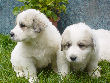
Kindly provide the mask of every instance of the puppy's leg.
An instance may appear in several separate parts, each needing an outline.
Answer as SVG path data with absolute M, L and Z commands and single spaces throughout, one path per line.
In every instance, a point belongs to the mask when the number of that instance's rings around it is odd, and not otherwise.
M 67 62 L 66 58 L 62 51 L 59 51 L 58 55 L 57 56 L 57 61 L 58 73 L 63 76 L 66 76 L 70 71 L 70 66 L 69 62 Z
M 100 77 L 101 76 L 99 71 L 98 64 L 98 60 L 96 56 L 93 56 L 93 58 L 92 56 L 89 64 L 88 67 L 88 72 L 90 76 L 95 77 Z
M 29 77 L 29 82 L 32 83 L 37 80 L 36 71 L 35 65 L 34 64 L 32 58 L 29 57 L 29 58 L 24 57 L 15 55 L 13 56 L 12 54 L 11 59 L 11 60 L 15 73 L 16 71 L 17 77 L 25 77 L 27 80 Z M 18 59 L 18 57 L 19 57 L 19 58 Z
M 24 77 L 24 74 L 22 66 L 13 66 L 15 73 L 16 71 L 16 76 L 19 77 Z
M 20 56 L 13 54 L 11 56 L 11 60 L 10 60 L 12 64 L 12 66 L 15 72 L 16 72 L 16 76 L 19 77 L 24 77 L 24 73 L 23 68 L 20 62 L 21 58 Z
M 88 70 L 89 76 L 96 77 L 100 77 L 101 76 L 99 70 L 98 66 L 96 67 L 95 67 L 91 65 L 91 67 L 89 66 Z
M 26 79 L 30 78 L 29 79 L 29 82 L 32 83 L 36 81 L 37 81 L 36 68 L 33 62 L 33 59 L 31 58 L 24 58 L 23 60 L 22 58 L 22 63 L 23 69 Z
M 58 72 L 56 59 L 57 58 L 56 54 L 52 59 L 52 67 L 53 71 L 57 73 Z

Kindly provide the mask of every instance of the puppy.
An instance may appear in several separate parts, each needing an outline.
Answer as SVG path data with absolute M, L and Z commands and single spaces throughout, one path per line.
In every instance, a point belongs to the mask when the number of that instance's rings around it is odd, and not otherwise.
M 81 70 L 79 71 L 87 70 L 88 74 L 91 76 L 96 77 L 100 77 L 100 73 L 97 68 L 98 68 L 98 57 L 99 59 L 96 46 L 97 41 L 96 43 L 96 38 L 94 37 L 93 32 L 86 24 L 82 23 L 77 23 L 79 24 L 74 24 L 67 27 L 64 31 L 62 35 L 61 50 L 58 55 L 57 60 L 58 69 L 59 75 L 60 73 L 63 77 L 64 76 L 70 72 L 70 70 L 74 70 L 78 71 Z
M 23 77 L 29 78 L 29 82 L 32 83 L 37 80 L 37 76 L 36 73 L 38 68 L 42 68 L 48 66 L 51 62 L 53 70 L 56 71 L 57 71 L 56 58 L 57 52 L 60 46 L 61 38 L 60 34 L 57 30 L 55 26 L 53 25 L 52 24 L 44 14 L 37 10 L 33 9 L 29 9 L 25 11 L 24 11 L 19 14 L 18 15 L 16 19 L 16 24 L 15 28 L 11 30 L 10 35 L 11 35 L 11 39 L 15 40 L 17 43 L 17 44 L 11 54 L 11 62 L 15 72 L 16 72 L 18 78 L 19 77 Z

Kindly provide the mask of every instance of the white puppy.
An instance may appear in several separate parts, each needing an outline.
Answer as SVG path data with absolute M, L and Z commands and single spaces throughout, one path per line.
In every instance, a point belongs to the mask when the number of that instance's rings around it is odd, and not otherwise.
M 100 75 L 100 73 L 97 68 L 98 68 L 98 55 L 96 47 L 95 49 L 96 45 L 96 39 L 93 34 L 92 30 L 87 25 L 83 23 L 77 23 L 79 24 L 74 24 L 67 27 L 63 33 L 62 36 L 61 52 L 59 52 L 59 54 L 57 58 L 58 72 L 64 76 L 70 72 L 70 70 L 78 70 L 82 71 L 86 69 L 87 69 L 88 72 L 90 76 L 97 77 L 101 76 Z
M 14 70 L 16 73 L 18 77 L 26 76 L 24 77 L 29 78 L 29 82 L 34 82 L 37 78 L 37 77 L 36 73 L 38 68 L 40 68 L 48 66 L 49 63 L 52 63 L 52 67 L 56 72 L 56 55 L 58 50 L 60 46 L 61 38 L 60 34 L 57 30 L 55 26 L 52 25 L 52 24 L 44 14 L 37 10 L 33 9 L 29 9 L 25 11 L 24 11 L 19 14 L 18 15 L 16 20 L 16 24 L 15 28 L 11 30 L 10 34 L 12 39 L 18 42 L 13 51 L 12 50 L 11 58 L 11 62 L 13 66 Z

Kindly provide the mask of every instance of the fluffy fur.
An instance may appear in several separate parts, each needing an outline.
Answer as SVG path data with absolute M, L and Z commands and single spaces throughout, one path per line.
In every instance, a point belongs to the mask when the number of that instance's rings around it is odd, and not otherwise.
M 70 72 L 70 70 L 74 70 L 78 71 L 78 70 L 82 71 L 86 69 L 89 75 L 95 77 L 99 77 L 100 75 L 100 73 L 97 68 L 98 68 L 98 57 L 99 59 L 98 52 L 97 43 L 95 35 L 91 29 L 86 24 L 82 23 L 77 23 L 79 24 L 74 24 L 67 27 L 64 31 L 62 35 L 61 50 L 58 55 L 57 60 L 58 70 L 59 74 L 62 74 L 64 76 Z
M 97 29 L 99 30 L 92 30 L 94 33 L 95 38 L 96 36 L 97 42 L 97 49 L 99 57 L 99 61 L 106 60 L 110 62 L 110 43 L 109 45 L 110 41 L 110 31 L 102 29 Z
M 16 24 L 15 28 L 11 30 L 10 34 L 12 39 L 18 42 L 11 54 L 11 62 L 13 66 L 14 70 L 19 78 L 20 77 L 26 76 L 24 77 L 29 78 L 29 82 L 32 83 L 35 81 L 36 81 L 37 77 L 36 73 L 38 68 L 42 68 L 48 66 L 49 62 L 50 63 L 52 64 L 52 68 L 53 68 L 55 72 L 57 68 L 56 63 L 56 58 L 57 52 L 60 46 L 61 38 L 60 34 L 57 30 L 55 26 L 53 25 L 52 24 L 44 14 L 37 10 L 33 9 L 29 9 L 25 11 L 24 11 L 19 14 L 18 15 L 16 20 Z

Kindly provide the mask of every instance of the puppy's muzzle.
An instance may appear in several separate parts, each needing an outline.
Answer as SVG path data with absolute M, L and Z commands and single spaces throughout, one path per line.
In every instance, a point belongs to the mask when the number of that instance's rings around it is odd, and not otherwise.
M 74 61 L 78 58 L 76 57 L 70 57 L 71 60 Z
M 14 37 L 15 34 L 12 32 L 10 32 L 10 36 L 13 37 Z

